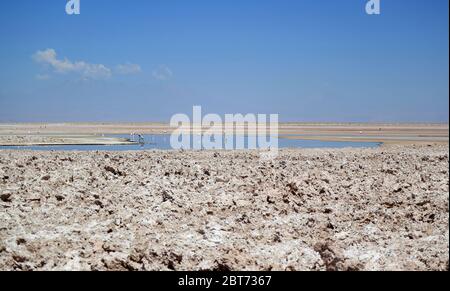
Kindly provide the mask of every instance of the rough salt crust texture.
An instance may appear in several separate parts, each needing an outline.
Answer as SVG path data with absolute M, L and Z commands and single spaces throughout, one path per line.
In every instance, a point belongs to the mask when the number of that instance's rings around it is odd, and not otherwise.
M 373 149 L 282 150 L 275 161 L 260 161 L 258 152 L 173 152 L 169 151 L 129 152 L 38 152 L 0 151 L 0 270 L 449 270 L 449 146 L 390 146 Z

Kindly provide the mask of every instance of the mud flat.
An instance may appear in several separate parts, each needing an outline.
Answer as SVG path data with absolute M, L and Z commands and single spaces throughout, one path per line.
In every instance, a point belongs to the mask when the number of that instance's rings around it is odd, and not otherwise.
M 253 151 L 209 152 L 144 151 L 126 152 L 44 152 L 0 150 L 0 270 L 288 270 L 449 270 L 449 146 L 393 146 L 371 149 L 282 150 L 274 161 L 261 161 L 258 153 Z
M 113 137 L 109 137 L 90 135 L 48 135 L 43 134 L 39 135 L 0 135 L 0 146 L 45 146 L 68 145 L 130 145 L 134 143 L 126 139 Z

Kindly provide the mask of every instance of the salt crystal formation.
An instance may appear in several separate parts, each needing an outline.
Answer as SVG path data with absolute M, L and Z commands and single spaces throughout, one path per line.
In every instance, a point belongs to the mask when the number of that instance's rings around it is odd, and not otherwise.
M 0 270 L 448 270 L 449 252 L 449 146 L 393 146 L 369 149 L 282 150 L 274 161 L 262 161 L 257 151 L 218 151 L 186 152 L 166 151 L 130 152 L 40 152 L 0 151 Z

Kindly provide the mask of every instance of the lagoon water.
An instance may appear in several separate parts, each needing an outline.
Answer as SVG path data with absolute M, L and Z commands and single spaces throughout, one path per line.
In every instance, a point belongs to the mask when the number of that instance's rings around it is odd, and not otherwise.
M 51 146 L 10 146 L 0 147 L 0 150 L 12 149 L 15 150 L 29 150 L 52 151 L 126 151 L 149 150 L 168 150 L 172 149 L 170 142 L 170 135 L 144 135 L 144 143 L 140 144 L 124 145 L 73 145 Z M 379 146 L 381 143 L 361 142 L 336 142 L 312 140 L 301 140 L 280 138 L 278 141 L 278 148 L 344 148 L 348 147 L 357 148 L 373 148 Z M 113 137 L 130 138 L 126 135 L 113 135 Z M 248 149 L 247 140 L 246 138 L 245 148 Z

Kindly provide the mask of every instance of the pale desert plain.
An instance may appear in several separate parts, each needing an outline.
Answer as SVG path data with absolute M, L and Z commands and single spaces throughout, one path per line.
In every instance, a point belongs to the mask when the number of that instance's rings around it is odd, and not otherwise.
M 262 160 L 257 150 L 221 151 L 189 151 L 161 150 L 116 152 L 112 151 L 40 151 L 0 149 L 0 270 L 330 270 L 449 270 L 449 163 L 448 124 L 311 124 L 292 123 L 280 125 L 279 135 L 286 138 L 341 141 L 381 142 L 382 146 L 374 148 L 281 149 L 274 160 Z M 83 144 L 120 144 L 127 141 L 110 139 L 103 135 L 138 133 L 146 134 L 165 134 L 172 130 L 164 124 L 0 124 L 0 145 Z

